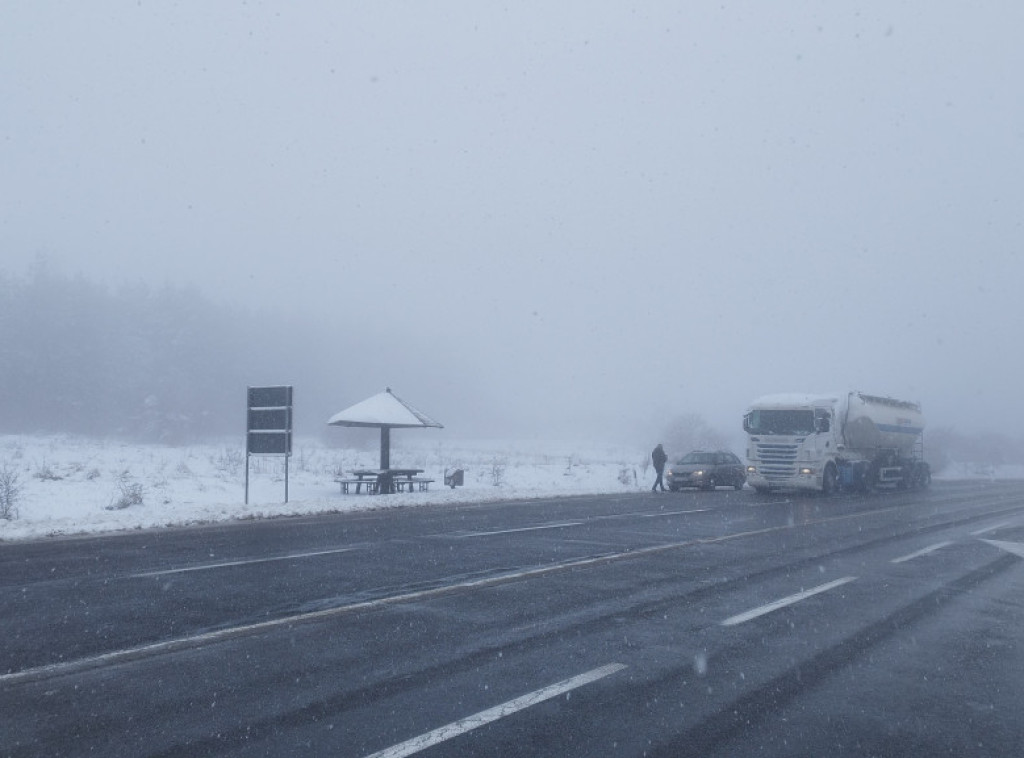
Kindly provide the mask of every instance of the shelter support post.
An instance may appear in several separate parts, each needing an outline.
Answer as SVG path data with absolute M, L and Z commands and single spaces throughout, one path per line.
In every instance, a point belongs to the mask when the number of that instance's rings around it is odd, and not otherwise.
M 379 469 L 386 469 L 390 468 L 390 427 L 385 425 L 381 427 L 380 463 Z

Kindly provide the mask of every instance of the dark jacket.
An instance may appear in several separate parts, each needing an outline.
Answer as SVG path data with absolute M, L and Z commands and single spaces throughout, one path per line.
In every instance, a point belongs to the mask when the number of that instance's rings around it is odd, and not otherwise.
M 656 471 L 662 471 L 667 460 L 667 455 L 663 449 L 662 445 L 659 444 L 652 452 L 652 460 Z

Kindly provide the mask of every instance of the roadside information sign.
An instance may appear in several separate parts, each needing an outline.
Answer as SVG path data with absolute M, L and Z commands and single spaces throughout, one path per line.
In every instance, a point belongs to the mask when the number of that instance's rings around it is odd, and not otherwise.
M 293 387 L 289 386 L 247 387 L 246 469 L 245 488 L 245 503 L 248 504 L 249 494 L 249 458 L 253 455 L 280 455 L 285 457 L 285 493 L 284 502 L 288 503 L 289 470 L 288 464 L 292 448 Z

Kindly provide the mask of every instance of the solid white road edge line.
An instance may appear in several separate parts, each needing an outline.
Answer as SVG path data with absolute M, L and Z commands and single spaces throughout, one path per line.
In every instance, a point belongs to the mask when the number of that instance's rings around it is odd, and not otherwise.
M 953 541 L 944 541 L 924 548 L 913 553 L 897 558 L 890 560 L 891 563 L 896 564 L 908 561 L 928 554 L 936 551 L 953 544 Z
M 623 670 L 627 666 L 617 663 L 612 663 L 524 695 L 497 706 L 448 724 L 432 731 L 381 751 L 373 753 L 365 758 L 403 758 L 519 711 L 562 694 L 578 688 Z
M 856 580 L 856 577 L 845 577 L 799 593 L 786 597 L 768 604 L 728 618 L 720 623 L 724 626 L 737 625 L 796 603 L 815 595 L 822 593 Z
M 459 538 L 470 538 L 534 531 L 540 530 L 564 528 L 581 525 L 585 522 L 577 521 L 535 526 L 492 531 L 459 533 L 452 536 Z
M 694 509 L 693 510 L 671 511 L 655 513 L 637 514 L 640 518 L 656 518 L 679 515 L 685 515 L 708 512 L 712 509 Z
M 678 511 L 653 513 L 616 514 L 609 516 L 598 516 L 582 521 L 567 522 L 501 530 L 460 533 L 451 536 L 459 539 L 491 536 L 548 529 L 564 528 L 585 525 L 607 520 L 620 520 L 624 518 L 657 518 L 669 516 L 693 514 L 707 512 L 711 509 L 694 509 Z
M 357 549 L 352 547 L 337 549 L 291 554 L 278 556 L 230 561 L 155 571 L 132 574 L 128 578 L 136 578 L 151 577 L 237 566 L 286 560 L 301 559 L 341 553 L 347 552 Z

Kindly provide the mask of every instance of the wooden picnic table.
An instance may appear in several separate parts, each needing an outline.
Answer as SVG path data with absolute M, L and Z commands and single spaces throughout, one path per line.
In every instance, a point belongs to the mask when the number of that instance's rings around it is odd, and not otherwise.
M 365 485 L 367 493 L 387 494 L 406 489 L 411 492 L 415 484 L 424 492 L 433 480 L 420 478 L 416 475 L 423 473 L 423 469 L 413 468 L 389 468 L 385 469 L 369 469 L 353 470 L 349 478 L 337 478 L 343 493 L 348 493 L 350 485 L 355 485 L 357 495 L 360 491 L 361 487 Z

